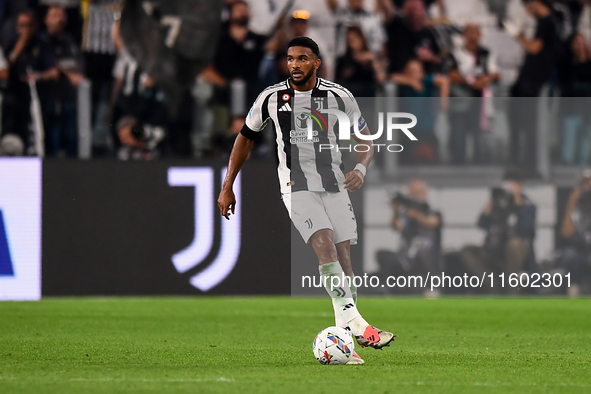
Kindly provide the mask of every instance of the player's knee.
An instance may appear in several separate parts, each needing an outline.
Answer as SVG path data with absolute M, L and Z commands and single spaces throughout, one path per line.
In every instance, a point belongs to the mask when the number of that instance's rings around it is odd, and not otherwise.
M 331 234 L 327 231 L 319 231 L 313 235 L 312 239 L 312 243 L 318 257 L 321 263 L 326 262 L 332 262 L 338 260 L 337 252 Z

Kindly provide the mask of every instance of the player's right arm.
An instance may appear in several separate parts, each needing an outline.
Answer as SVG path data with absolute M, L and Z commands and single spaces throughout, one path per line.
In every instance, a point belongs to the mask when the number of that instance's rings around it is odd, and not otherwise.
M 257 99 L 248 114 L 244 126 L 236 139 L 232 150 L 226 175 L 222 185 L 222 190 L 218 198 L 218 205 L 222 216 L 229 220 L 230 213 L 234 214 L 236 202 L 236 199 L 232 189 L 235 180 L 238 174 L 248 157 L 253 144 L 254 140 L 264 128 L 269 119 L 268 111 L 264 107 L 266 101 L 265 99 L 268 95 L 264 91 Z
M 223 183 L 221 192 L 218 199 L 218 205 L 222 216 L 229 220 L 230 211 L 234 215 L 236 199 L 232 189 L 235 180 L 238 174 L 248 157 L 254 140 L 247 138 L 241 133 L 239 133 L 236 139 L 231 153 L 227 172 Z

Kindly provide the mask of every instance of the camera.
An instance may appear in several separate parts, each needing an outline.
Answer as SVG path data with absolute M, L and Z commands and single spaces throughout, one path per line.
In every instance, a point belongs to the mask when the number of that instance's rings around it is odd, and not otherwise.
M 145 142 L 146 146 L 146 149 L 151 150 L 155 148 L 165 137 L 166 133 L 162 127 L 145 124 L 140 122 L 136 122 L 131 128 L 131 132 L 134 138 L 141 141 Z
M 491 190 L 491 196 L 493 203 L 493 210 L 498 209 L 504 210 L 508 208 L 513 205 L 514 199 L 513 194 L 505 188 L 501 187 L 493 187 Z
M 429 214 L 429 205 L 425 202 L 414 199 L 407 196 L 399 192 L 397 192 L 392 199 L 392 203 L 397 203 L 403 206 L 408 209 L 415 209 L 425 214 Z

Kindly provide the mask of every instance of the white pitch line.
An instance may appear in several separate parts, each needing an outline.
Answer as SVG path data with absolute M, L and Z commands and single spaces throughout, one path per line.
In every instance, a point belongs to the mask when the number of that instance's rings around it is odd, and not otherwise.
M 54 379 L 50 378 L 44 379 L 35 379 L 33 380 L 49 381 L 54 382 L 58 381 L 85 382 L 140 382 L 155 383 L 159 382 L 176 383 L 174 382 L 183 383 L 215 382 L 234 382 L 234 379 L 222 377 L 213 379 L 203 378 L 173 379 L 175 378 L 167 379 L 157 379 L 135 378 L 68 378 L 62 379 L 58 378 Z M 22 380 L 22 379 L 14 376 L 4 377 L 0 376 L 0 380 Z
M 494 383 L 488 382 L 439 382 L 417 381 L 406 382 L 402 381 L 383 381 L 384 384 L 394 384 L 408 386 L 439 386 L 460 387 L 464 386 L 489 387 L 540 387 L 549 388 L 566 387 L 589 388 L 591 384 L 566 383 L 548 384 L 526 383 L 518 383 L 498 382 Z M 49 378 L 45 379 L 33 379 L 35 380 L 57 382 L 61 381 L 84 382 L 139 382 L 154 383 L 161 382 L 176 383 L 174 382 L 183 383 L 218 382 L 236 382 L 231 378 L 220 377 L 209 379 L 210 378 L 166 379 L 127 378 L 77 378 L 53 379 Z M 0 376 L 0 380 L 24 380 L 14 376 Z

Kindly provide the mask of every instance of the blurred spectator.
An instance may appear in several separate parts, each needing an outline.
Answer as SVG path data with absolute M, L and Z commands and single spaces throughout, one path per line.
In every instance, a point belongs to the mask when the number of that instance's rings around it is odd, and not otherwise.
M 201 158 L 209 148 L 209 140 L 212 127 L 214 120 L 214 115 L 210 103 L 214 89 L 212 84 L 206 79 L 202 73 L 196 78 L 196 82 L 191 89 L 191 93 L 194 104 L 192 124 L 192 132 L 191 136 L 192 154 L 194 158 Z
M 101 156 L 109 153 L 109 143 L 111 128 L 109 121 L 109 101 L 112 94 L 111 90 L 113 81 L 111 73 L 116 59 L 117 50 L 112 35 L 115 23 L 119 18 L 122 7 L 121 0 L 93 0 L 83 3 L 82 11 L 83 21 L 82 50 L 84 55 L 85 69 L 85 76 L 91 81 L 92 89 L 93 156 Z
M 113 91 L 117 95 L 113 97 L 113 122 L 116 126 L 116 134 L 123 145 L 128 148 L 140 148 L 141 143 L 131 144 L 129 139 L 125 140 L 121 139 L 121 128 L 127 129 L 129 118 L 139 119 L 144 123 L 164 128 L 168 123 L 168 112 L 163 101 L 165 97 L 160 90 L 155 87 L 152 78 L 140 68 L 136 62 L 127 51 L 123 49 L 120 54 L 113 72 L 115 83 Z M 128 159 L 128 149 L 123 149 L 123 154 L 119 151 L 119 158 Z M 127 117 L 128 122 L 121 122 Z M 153 158 L 155 154 L 148 155 Z
M 339 8 L 337 0 L 328 0 L 329 6 L 335 15 L 337 20 L 337 56 L 343 56 L 347 50 L 348 32 L 348 28 L 352 26 L 357 26 L 361 29 L 362 33 L 365 38 L 368 49 L 372 51 L 376 59 L 380 60 L 384 58 L 385 51 L 386 35 L 380 15 L 376 12 L 369 12 L 364 9 L 364 0 L 348 0 L 348 6 Z
M 17 23 L 18 15 L 24 12 L 29 11 L 36 12 L 37 4 L 37 0 L 2 0 L 0 3 L 0 35 L 2 38 L 4 44 L 14 41 L 16 39 L 17 31 L 16 25 Z
M 220 103 L 227 105 L 229 101 L 229 83 L 234 79 L 241 79 L 247 82 L 247 101 L 252 102 L 260 92 L 258 80 L 260 64 L 264 54 L 264 47 L 267 39 L 263 36 L 251 32 L 248 28 L 250 16 L 248 5 L 245 1 L 239 0 L 231 4 L 228 29 L 222 32 L 213 64 L 209 71 L 217 86 L 225 89 L 218 89 L 217 98 Z
M 412 180 L 408 186 L 408 195 L 398 193 L 392 200 L 392 209 L 393 213 L 391 227 L 400 234 L 400 245 L 397 252 L 382 250 L 377 252 L 377 260 L 380 265 L 380 274 L 385 277 L 391 275 L 397 276 L 402 275 L 426 275 L 429 271 L 433 276 L 441 271 L 440 262 L 442 214 L 432 209 L 427 202 L 428 187 L 423 180 Z
M 561 134 L 562 138 L 561 159 L 566 164 L 589 164 L 591 156 L 591 120 L 588 114 L 589 100 L 582 97 L 591 97 L 591 60 L 583 36 L 577 33 L 572 36 L 568 43 L 568 54 L 562 82 L 562 97 L 575 97 L 580 99 L 564 99 L 562 107 L 562 123 Z
M 83 18 L 82 13 L 82 5 L 84 2 L 80 0 L 36 0 L 39 4 L 39 11 L 38 16 L 43 17 L 46 15 L 50 7 L 55 6 L 61 7 L 66 15 L 67 23 L 65 27 L 65 31 L 74 41 L 77 47 L 80 48 L 82 41 Z
M 4 100 L 3 120 L 4 124 L 3 133 L 13 133 L 19 135 L 27 146 L 29 139 L 29 125 L 31 118 L 31 94 L 29 82 L 36 83 L 39 96 L 42 106 L 46 106 L 50 98 L 50 91 L 54 86 L 50 81 L 55 81 L 60 77 L 53 51 L 49 43 L 41 38 L 37 33 L 37 23 L 33 13 L 28 11 L 20 14 L 17 19 L 17 39 L 7 46 L 8 59 L 10 67 L 7 93 Z
M 399 85 L 399 97 L 449 97 L 449 81 L 447 77 L 437 74 L 426 74 L 423 64 L 419 59 L 411 59 L 404 68 L 402 73 L 392 75 L 391 80 Z
M 437 139 L 435 135 L 435 124 L 437 115 L 440 109 L 447 112 L 450 83 L 448 77 L 437 74 L 425 74 L 423 63 L 418 60 L 414 59 L 408 62 L 402 73 L 392 75 L 391 80 L 398 84 L 399 106 L 402 111 L 414 114 L 420 121 L 413 130 L 418 140 L 402 152 L 400 160 L 407 164 L 437 164 Z
M 535 236 L 536 214 L 536 207 L 522 191 L 522 176 L 519 170 L 510 169 L 505 173 L 503 186 L 492 189 L 490 198 L 478 220 L 478 226 L 487 232 L 484 246 L 466 246 L 461 253 L 462 259 L 469 273 L 481 277 L 484 272 L 504 273 L 508 275 L 525 271 L 531 271 L 535 269 L 535 259 L 533 249 L 533 243 Z
M 230 123 L 230 128 L 226 132 L 218 133 L 213 136 L 212 146 L 214 151 L 213 154 L 214 157 L 220 157 L 225 159 L 229 158 L 231 152 L 235 141 L 240 131 L 244 125 L 245 116 L 238 116 L 234 117 Z
M 581 7 L 581 12 L 575 17 L 577 18 L 575 22 L 577 27 L 575 30 L 584 36 L 586 42 L 591 42 L 591 0 L 579 0 L 578 2 Z
M 567 289 L 570 296 L 578 296 L 580 292 L 580 285 L 590 285 L 591 271 L 591 170 L 586 169 L 583 173 L 578 185 L 573 189 L 569 197 L 562 223 L 561 230 L 561 235 L 567 243 L 562 251 L 561 256 L 561 261 L 564 268 L 572 274 L 573 284 Z
M 515 83 L 511 89 L 512 97 L 531 98 L 515 100 L 510 107 L 510 160 L 513 165 L 524 165 L 528 176 L 539 177 L 536 169 L 537 163 L 537 124 L 531 119 L 537 119 L 537 100 L 530 99 L 540 95 L 543 86 L 548 83 L 555 73 L 559 52 L 560 40 L 557 32 L 557 28 L 546 0 L 524 0 L 527 12 L 538 20 L 534 39 L 527 39 L 517 27 L 509 23 L 504 23 L 505 31 L 516 39 L 524 47 L 526 54 L 525 59 Z
M 266 54 L 261 67 L 261 74 L 268 74 L 264 78 L 266 86 L 288 79 L 290 75 L 287 66 L 286 57 L 287 59 L 287 44 L 295 37 L 308 35 L 308 20 L 311 14 L 305 10 L 296 10 L 292 13 L 287 30 L 281 26 L 273 36 L 266 44 Z M 318 72 L 322 71 L 319 68 Z
M 576 28 L 575 14 L 581 11 L 579 9 L 580 4 L 578 0 L 554 0 L 549 3 L 552 15 L 556 25 L 559 38 L 564 42 L 573 34 Z M 576 9 L 572 6 L 578 7 Z
M 278 20 L 281 16 L 281 12 L 284 11 L 284 7 L 288 4 L 288 0 L 246 0 L 249 6 L 251 16 L 249 25 L 249 29 L 255 33 L 265 36 L 271 36 L 276 28 Z
M 512 97 L 534 97 L 538 96 L 544 84 L 550 80 L 555 69 L 557 58 L 557 51 L 560 44 L 559 38 L 557 34 L 557 27 L 550 10 L 546 3 L 547 0 L 524 0 L 527 12 L 537 19 L 537 26 L 534 38 L 531 40 L 527 39 L 516 26 L 509 24 L 505 24 L 505 28 L 506 32 L 517 40 L 522 45 L 526 52 L 526 56 L 518 77 L 512 89 Z
M 376 93 L 376 85 L 384 83 L 385 77 L 385 73 L 380 62 L 376 57 L 375 53 L 369 49 L 360 27 L 356 26 L 352 26 L 347 29 L 346 39 L 347 43 L 346 53 L 337 60 L 336 75 L 336 81 L 349 89 L 354 96 L 359 97 L 375 97 Z
M 506 19 L 507 15 L 507 7 L 510 0 L 487 0 L 486 2 L 489 11 L 496 16 L 499 24 L 500 25 L 502 21 Z
M 439 47 L 436 39 L 432 31 L 428 26 L 428 17 L 426 12 L 424 3 L 420 0 L 406 0 L 403 5 L 401 11 L 401 16 L 397 16 L 390 21 L 386 27 L 388 37 L 387 48 L 387 52 L 389 63 L 389 73 L 401 73 L 411 59 L 418 59 L 423 63 L 425 69 L 428 74 L 438 71 L 442 60 L 439 55 Z
M 60 74 L 59 80 L 52 93 L 51 101 L 46 105 L 45 120 L 46 156 L 51 157 L 56 156 L 60 151 L 63 141 L 68 157 L 77 157 L 77 119 L 76 110 L 77 88 L 84 79 L 82 72 L 82 55 L 73 38 L 65 32 L 67 17 L 63 8 L 58 6 L 50 6 L 45 19 L 47 30 L 42 37 L 49 42 L 54 52 Z
M 1 86 L 8 80 L 9 76 L 9 64 L 4 54 L 4 51 L 0 45 L 0 86 Z
M 0 156 L 10 157 L 23 156 L 24 154 L 24 143 L 20 137 L 14 134 L 5 134 L 0 140 Z
M 449 75 L 451 83 L 450 92 L 451 97 L 449 114 L 450 124 L 450 148 L 452 164 L 466 164 L 466 139 L 469 134 L 473 135 L 474 149 L 474 163 L 485 164 L 487 160 L 487 147 L 483 132 L 490 130 L 489 120 L 490 96 L 490 85 L 499 80 L 499 74 L 494 55 L 487 49 L 480 45 L 481 35 L 480 27 L 476 24 L 467 24 L 463 31 L 464 45 L 454 51 L 451 57 L 452 64 Z
M 439 17 L 443 17 L 446 16 L 446 12 L 445 1 L 443 0 L 422 0 L 425 5 L 425 8 L 428 10 L 435 3 L 437 4 L 437 8 L 439 13 Z M 397 10 L 398 9 L 402 9 L 404 7 L 404 3 L 408 0 L 392 0 Z
M 119 121 L 116 128 L 118 136 L 122 145 L 118 152 L 118 158 L 121 160 L 151 160 L 160 157 L 160 153 L 157 148 L 161 141 L 165 138 L 166 134 L 164 128 L 159 125 L 144 123 L 134 116 L 126 116 Z

